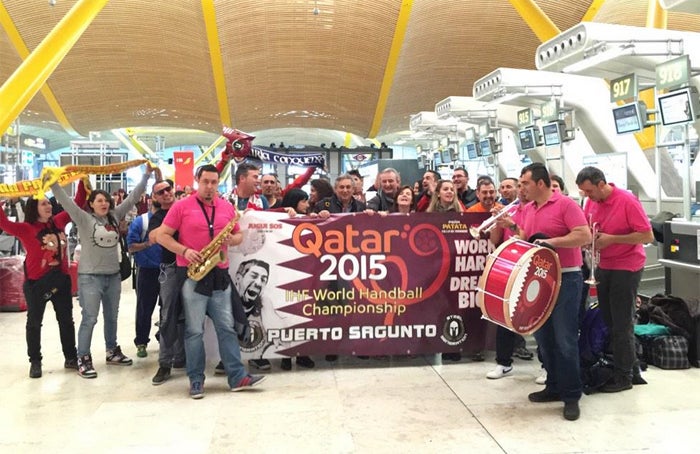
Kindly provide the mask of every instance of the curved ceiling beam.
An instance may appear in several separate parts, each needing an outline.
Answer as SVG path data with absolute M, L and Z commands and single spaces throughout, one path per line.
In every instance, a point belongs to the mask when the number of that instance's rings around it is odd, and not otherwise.
M 607 0 L 593 0 L 587 11 L 581 20 L 581 22 L 588 22 L 593 21 L 601 8 L 606 1 Z
M 668 12 L 664 9 L 663 9 L 659 3 L 659 0 L 649 0 L 646 21 L 646 26 L 650 28 L 667 29 L 668 17 Z
M 18 29 L 4 5 L 0 1 L 0 23 L 22 61 L 26 61 L 31 54 Z M 69 134 L 77 136 L 80 135 L 71 124 L 56 97 L 47 83 L 43 83 L 40 90 L 43 97 L 59 123 Z M 10 122 L 17 118 L 26 105 L 26 103 L 20 110 L 15 117 L 10 118 Z M 28 105 L 36 92 L 26 100 Z M 0 129 L 1 132 L 6 129 Z
M 209 53 L 211 61 L 211 66 L 219 109 L 219 113 L 222 125 L 229 126 L 233 126 L 231 118 L 222 59 L 221 54 L 221 49 L 216 19 L 216 14 L 213 0 L 202 0 L 202 9 L 206 33 L 209 46 Z
M 391 47 L 386 65 L 383 79 L 377 102 L 374 116 L 368 136 L 370 138 L 374 138 L 378 133 L 382 123 L 388 98 L 393 84 L 396 68 L 402 47 L 403 47 L 404 39 L 413 4 L 413 0 L 402 0 L 401 5 L 396 24 Z
M 666 29 L 668 16 L 667 11 L 662 8 L 657 0 L 649 0 L 646 21 L 646 26 L 649 28 Z M 656 126 L 651 126 L 642 130 L 634 134 L 638 141 L 642 150 L 648 149 L 654 147 L 656 142 Z M 645 90 L 638 93 L 638 98 L 646 103 L 649 109 L 655 108 L 655 94 L 654 90 Z
M 509 0 L 513 7 L 541 42 L 546 41 L 562 33 L 551 20 L 533 0 Z

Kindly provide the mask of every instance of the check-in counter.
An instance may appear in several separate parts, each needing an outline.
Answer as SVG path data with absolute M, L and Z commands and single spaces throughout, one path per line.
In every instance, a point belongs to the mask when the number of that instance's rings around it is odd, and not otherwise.
M 658 260 L 665 268 L 665 292 L 685 299 L 700 297 L 700 223 L 674 219 L 665 223 L 664 228 L 663 258 Z

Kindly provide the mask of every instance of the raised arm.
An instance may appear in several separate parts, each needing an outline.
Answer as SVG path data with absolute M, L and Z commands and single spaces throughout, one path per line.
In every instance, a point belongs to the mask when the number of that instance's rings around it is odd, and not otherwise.
M 153 172 L 153 168 L 148 163 L 146 172 L 143 176 L 142 179 L 124 201 L 114 209 L 114 216 L 117 221 L 123 220 L 131 209 L 132 209 L 139 200 L 141 196 L 145 191 L 147 182 Z

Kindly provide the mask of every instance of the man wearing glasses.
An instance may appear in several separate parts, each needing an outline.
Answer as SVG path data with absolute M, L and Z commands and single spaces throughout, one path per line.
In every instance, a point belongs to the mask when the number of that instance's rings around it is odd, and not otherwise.
M 129 227 L 127 238 L 128 251 L 133 254 L 137 268 L 135 283 L 137 301 L 135 327 L 136 335 L 134 342 L 137 348 L 137 356 L 144 359 L 147 355 L 147 346 L 150 340 L 151 319 L 159 296 L 159 289 L 158 280 L 162 255 L 162 247 L 156 243 L 150 241 L 147 234 L 152 216 L 161 208 L 168 209 L 175 199 L 169 181 L 160 180 L 154 184 L 152 190 L 152 205 L 147 212 L 135 218 Z

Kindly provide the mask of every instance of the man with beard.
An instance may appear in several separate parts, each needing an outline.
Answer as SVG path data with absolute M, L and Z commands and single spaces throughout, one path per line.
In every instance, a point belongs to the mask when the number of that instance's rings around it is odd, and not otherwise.
M 262 194 L 264 195 L 268 202 L 270 209 L 278 208 L 281 204 L 281 197 L 276 196 L 280 193 L 280 185 L 279 181 L 277 177 L 274 173 L 269 173 L 262 176 L 261 181 Z
M 238 291 L 242 301 L 247 319 L 253 316 L 261 319 L 262 303 L 262 293 L 264 288 L 267 284 L 269 277 L 269 266 L 266 262 L 255 259 L 251 259 L 240 264 L 234 280 L 234 284 Z M 249 366 L 254 367 L 260 370 L 269 370 L 271 365 L 269 360 L 262 358 L 264 348 L 261 352 L 261 357 L 249 360 Z
M 503 207 L 500 203 L 496 201 L 496 190 L 493 181 L 489 179 L 483 178 L 477 182 L 477 197 L 479 202 L 473 205 L 466 210 L 466 212 L 479 213 L 491 213 L 493 209 L 499 210 Z
M 223 362 L 231 391 L 246 390 L 262 382 L 264 376 L 254 376 L 247 373 L 240 359 L 240 348 L 234 326 L 234 319 L 231 303 L 231 288 L 228 273 L 228 260 L 223 260 L 196 280 L 188 277 L 184 281 L 181 291 L 182 305 L 185 316 L 185 345 L 187 374 L 190 380 L 190 398 L 197 399 L 204 397 L 204 384 L 205 352 L 203 339 L 205 316 L 209 315 L 215 327 L 221 358 Z M 217 248 L 239 245 L 242 240 L 235 209 L 217 196 L 219 173 L 214 165 L 204 165 L 197 170 L 196 179 L 198 185 L 196 193 L 173 205 L 163 221 L 157 239 L 162 246 L 177 254 L 178 275 L 186 276 L 189 263 L 202 263 L 206 258 L 200 254 L 226 229 L 230 229 Z M 174 238 L 176 231 L 179 236 Z
M 551 188 L 551 181 L 546 167 L 540 163 L 534 163 L 522 169 L 520 179 L 522 193 L 529 202 L 524 208 L 518 225 L 514 227 L 519 237 L 554 248 L 559 257 L 561 269 L 561 284 L 556 303 L 549 318 L 535 334 L 547 375 L 545 390 L 532 393 L 527 398 L 535 403 L 564 401 L 563 417 L 568 420 L 576 420 L 580 417 L 579 401 L 582 391 L 578 342 L 578 322 L 579 304 L 583 280 L 581 270 L 582 259 L 581 246 L 590 243 L 592 236 L 583 212 L 576 202 Z
M 441 178 L 440 174 L 432 170 L 427 170 L 424 174 L 422 180 L 422 191 L 418 197 L 416 205 L 416 212 L 425 212 L 430 204 L 433 192 L 434 192 L 437 186 L 438 182 Z
M 518 197 L 518 179 L 514 178 L 504 178 L 501 182 L 499 188 L 499 193 L 501 197 L 499 202 L 504 205 L 511 203 Z
M 467 170 L 461 167 L 454 169 L 452 179 L 454 186 L 459 198 L 465 207 L 468 208 L 472 206 L 478 202 L 476 192 L 475 190 L 470 188 L 468 184 L 469 180 L 469 176 Z

